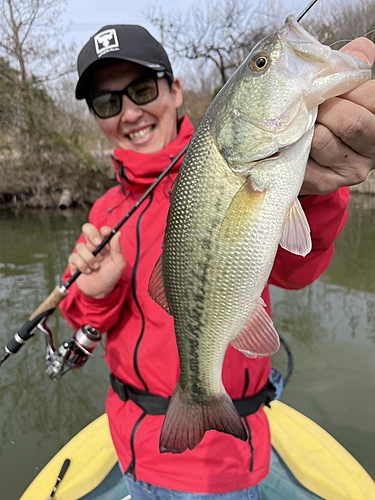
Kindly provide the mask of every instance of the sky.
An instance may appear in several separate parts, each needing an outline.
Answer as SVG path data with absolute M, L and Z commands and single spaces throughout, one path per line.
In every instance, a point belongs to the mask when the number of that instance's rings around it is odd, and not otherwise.
M 180 2 L 173 0 L 112 0 L 108 1 L 98 0 L 68 0 L 67 8 L 64 13 L 60 18 L 58 23 L 62 28 L 67 30 L 64 36 L 65 40 L 74 40 L 79 47 L 83 46 L 94 33 L 107 24 L 140 24 L 147 28 L 156 38 L 160 37 L 158 31 L 146 21 L 142 14 L 152 7 L 162 8 L 164 12 L 173 11 L 183 12 L 195 6 L 199 6 L 211 0 L 184 0 Z M 290 5 L 297 6 L 298 10 L 295 14 L 297 15 L 309 2 L 309 0 L 276 0 L 277 4 L 282 5 L 282 10 L 285 11 L 285 16 L 290 13 L 288 9 Z M 257 3 L 262 3 L 257 0 Z
M 68 0 L 66 10 L 59 19 L 58 24 L 67 32 L 63 34 L 63 39 L 69 41 L 75 41 L 79 49 L 83 46 L 93 34 L 106 24 L 143 24 L 156 38 L 160 37 L 158 31 L 146 21 L 142 14 L 152 7 L 162 8 L 164 12 L 173 11 L 183 12 L 195 6 L 200 6 L 208 3 L 213 0 L 182 0 L 178 2 L 172 0 Z M 310 2 L 310 0 L 268 0 L 273 2 L 281 12 L 280 24 L 288 14 L 293 13 L 297 16 Z M 373 0 L 342 0 L 338 2 L 334 0 L 319 0 L 316 7 L 313 7 L 306 17 L 313 15 L 319 3 L 330 3 L 338 10 L 343 2 L 373 2 Z M 264 5 L 264 9 L 267 10 L 267 1 L 257 0 L 251 0 L 249 5 Z
M 65 12 L 60 18 L 58 24 L 68 31 L 64 36 L 65 39 L 75 41 L 79 47 L 83 46 L 94 33 L 107 24 L 140 24 L 147 28 L 155 37 L 159 37 L 156 29 L 148 23 L 142 15 L 145 12 L 152 6 L 160 6 L 164 11 L 173 10 L 183 11 L 192 6 L 197 4 L 197 0 L 184 0 L 178 4 L 175 0 L 162 0 L 158 2 L 150 0 L 112 0 L 108 1 L 98 0 L 69 0 Z

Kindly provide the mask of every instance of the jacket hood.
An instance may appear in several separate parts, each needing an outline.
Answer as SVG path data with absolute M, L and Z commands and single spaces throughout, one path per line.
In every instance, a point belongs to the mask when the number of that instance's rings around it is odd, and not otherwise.
M 193 127 L 188 117 L 185 116 L 179 120 L 179 132 L 177 138 L 173 141 L 165 148 L 157 153 L 149 154 L 138 153 L 130 150 L 120 149 L 114 150 L 112 159 L 116 173 L 116 178 L 126 191 L 149 186 L 154 182 L 156 178 L 173 160 L 189 142 L 194 132 Z M 172 171 L 177 172 L 180 166 L 182 159 L 176 163 Z

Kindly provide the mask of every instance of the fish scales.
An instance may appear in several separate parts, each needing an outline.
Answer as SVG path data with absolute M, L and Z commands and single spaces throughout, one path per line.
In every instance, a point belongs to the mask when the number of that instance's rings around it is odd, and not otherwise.
M 264 357 L 272 354 L 279 348 L 279 340 L 272 321 L 265 311 L 261 296 L 268 279 L 279 245 L 298 255 L 305 255 L 311 250 L 311 240 L 307 221 L 297 198 L 303 181 L 319 104 L 327 98 L 347 91 L 371 76 L 371 69 L 364 63 L 322 45 L 298 25 L 294 17 L 289 16 L 280 31 L 268 37 L 257 45 L 213 101 L 199 125 L 189 146 L 173 190 L 162 255 L 150 280 L 150 294 L 173 316 L 180 361 L 180 377 L 165 418 L 160 439 L 160 450 L 179 453 L 197 446 L 207 431 L 213 429 L 231 434 L 243 440 L 247 439 L 246 431 L 237 412 L 222 383 L 221 372 L 225 353 L 229 343 L 247 355 Z

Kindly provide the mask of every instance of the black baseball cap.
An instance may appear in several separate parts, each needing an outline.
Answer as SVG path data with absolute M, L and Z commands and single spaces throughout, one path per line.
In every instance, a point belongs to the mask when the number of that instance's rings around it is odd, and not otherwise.
M 162 45 L 144 28 L 138 25 L 107 25 L 100 29 L 87 43 L 82 49 L 78 56 L 77 62 L 77 66 L 79 77 L 76 88 L 75 94 L 77 99 L 83 99 L 88 96 L 90 79 L 98 72 L 106 67 L 121 61 L 127 61 L 136 63 L 146 67 L 156 72 L 163 71 L 173 80 L 173 71 L 168 57 Z

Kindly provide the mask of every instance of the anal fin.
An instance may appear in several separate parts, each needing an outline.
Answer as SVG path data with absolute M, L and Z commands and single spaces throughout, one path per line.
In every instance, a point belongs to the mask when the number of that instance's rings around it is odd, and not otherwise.
M 279 337 L 275 328 L 272 320 L 265 309 L 265 304 L 262 298 L 260 298 L 254 311 L 250 319 L 242 329 L 235 339 L 231 342 L 232 346 L 247 356 L 264 357 L 269 356 L 277 352 L 280 346 Z

